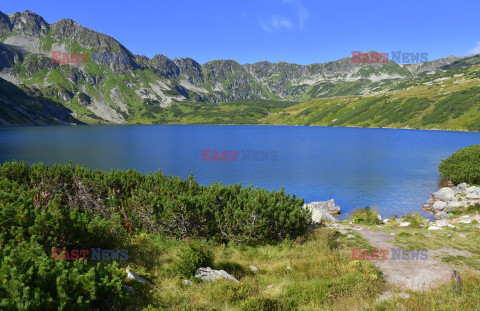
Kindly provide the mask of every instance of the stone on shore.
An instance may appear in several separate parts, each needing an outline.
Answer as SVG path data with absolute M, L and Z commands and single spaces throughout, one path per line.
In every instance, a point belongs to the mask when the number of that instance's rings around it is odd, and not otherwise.
M 456 192 L 451 188 L 447 187 L 443 187 L 436 192 L 431 195 L 437 200 L 444 201 L 444 202 L 449 201 L 451 201 L 455 199 L 455 196 Z
M 448 214 L 444 211 L 439 211 L 435 213 L 435 219 L 446 219 L 450 218 L 450 215 Z
M 326 201 L 312 202 L 308 204 L 304 204 L 303 208 L 309 208 L 312 214 L 312 221 L 315 223 L 319 223 L 328 222 L 328 223 L 337 221 L 335 217 L 334 218 L 328 210 L 328 205 L 335 207 L 333 200 L 329 200 L 331 201 Z M 340 209 L 339 206 L 338 209 Z
M 473 186 L 466 188 L 466 198 L 468 199 L 475 200 L 480 199 L 480 187 Z
M 321 208 L 325 209 L 325 210 L 331 214 L 339 214 L 341 213 L 341 209 L 339 206 L 335 206 L 335 204 L 334 199 L 330 199 L 332 200 L 324 201 L 312 202 L 308 204 L 310 207 Z
M 465 209 L 469 206 L 480 203 L 480 187 L 474 186 L 470 186 L 466 183 L 461 183 L 456 186 L 448 187 L 444 187 L 432 194 L 430 199 L 428 199 L 422 207 L 422 211 L 432 211 L 432 213 L 435 217 L 435 219 L 447 219 L 451 216 L 445 212 L 447 212 L 459 209 Z
M 436 211 L 442 211 L 447 205 L 448 204 L 442 201 L 436 201 L 433 205 L 433 210 Z

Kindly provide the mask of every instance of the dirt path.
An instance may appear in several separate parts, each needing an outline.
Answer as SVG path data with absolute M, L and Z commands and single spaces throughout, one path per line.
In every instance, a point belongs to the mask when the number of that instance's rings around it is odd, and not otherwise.
M 399 248 L 393 244 L 393 236 L 389 233 L 381 231 L 371 231 L 367 226 L 339 226 L 338 229 L 352 229 L 368 240 L 370 245 L 375 248 L 383 250 L 389 250 L 388 260 L 374 260 L 373 262 L 382 272 L 386 280 L 402 289 L 426 290 L 441 283 L 448 282 L 454 269 L 458 269 L 458 267 L 442 262 L 441 258 L 448 255 L 456 255 L 471 256 L 469 252 L 450 249 L 428 250 L 428 260 L 390 260 L 391 256 L 391 248 Z

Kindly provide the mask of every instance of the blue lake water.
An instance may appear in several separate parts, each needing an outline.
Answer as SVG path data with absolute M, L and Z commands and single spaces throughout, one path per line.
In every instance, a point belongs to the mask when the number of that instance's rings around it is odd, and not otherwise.
M 41 162 L 49 164 L 70 162 L 104 170 L 133 168 L 143 172 L 149 172 L 161 169 L 166 174 L 172 174 L 185 178 L 192 172 L 199 183 L 207 185 L 213 182 L 252 184 L 259 187 L 277 190 L 284 186 L 286 191 L 304 198 L 306 203 L 334 198 L 345 217 L 353 208 L 377 205 L 382 216 L 387 217 L 421 211 L 421 206 L 431 193 L 437 190 L 439 175 L 437 168 L 440 161 L 459 149 L 474 144 L 480 144 L 480 133 L 441 131 L 285 126 L 143 125 L 125 126 L 20 127 L 0 129 L 0 161 L 20 160 L 29 163 Z M 209 161 L 202 161 L 202 149 L 211 149 L 208 158 L 213 158 L 213 151 L 238 151 L 235 161 Z

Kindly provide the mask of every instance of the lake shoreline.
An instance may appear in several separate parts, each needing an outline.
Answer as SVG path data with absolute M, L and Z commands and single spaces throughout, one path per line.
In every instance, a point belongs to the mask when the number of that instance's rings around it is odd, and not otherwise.
M 140 124 L 128 123 L 119 124 L 111 123 L 107 123 L 103 124 L 62 124 L 54 125 L 50 124 L 42 125 L 18 125 L 0 126 L 0 129 L 5 128 L 31 128 L 54 127 L 90 127 L 94 126 L 98 127 L 103 126 L 165 126 L 234 126 L 245 126 L 290 127 L 313 127 L 336 128 L 352 128 L 375 129 L 405 130 L 420 131 L 456 132 L 479 133 L 479 131 L 472 131 L 461 129 L 449 129 L 427 128 L 394 127 L 387 127 L 367 126 L 369 127 L 351 125 L 345 126 L 314 125 L 301 125 L 279 124 L 213 124 L 191 123 L 172 123 L 158 124 L 144 123 Z

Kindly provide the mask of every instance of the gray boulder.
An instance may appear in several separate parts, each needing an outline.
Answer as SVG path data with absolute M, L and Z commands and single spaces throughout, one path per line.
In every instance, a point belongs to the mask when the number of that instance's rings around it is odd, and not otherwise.
M 422 210 L 425 211 L 427 211 L 432 210 L 433 206 L 433 202 L 432 204 L 428 204 L 426 203 L 422 206 Z
M 209 267 L 205 267 L 207 268 L 198 268 L 195 274 L 195 277 L 199 278 L 205 281 L 214 281 L 221 278 L 228 280 L 235 281 L 233 282 L 238 282 L 238 280 L 234 277 L 227 273 L 226 271 L 222 270 L 214 270 Z
M 435 219 L 446 219 L 450 218 L 450 215 L 443 211 L 439 211 L 435 213 Z
M 458 207 L 461 207 L 465 205 L 463 202 L 454 201 L 452 202 L 448 202 L 446 206 L 443 210 L 445 211 L 449 211 L 453 210 Z
M 455 195 L 456 193 L 452 188 L 446 187 L 444 187 L 432 194 L 433 197 L 439 200 L 444 201 L 451 201 L 455 199 Z
M 435 211 L 439 211 L 444 210 L 447 205 L 448 204 L 442 201 L 436 201 L 433 206 L 433 210 Z
M 305 204 L 303 208 L 307 208 L 311 211 L 312 215 L 312 221 L 315 223 L 331 222 L 335 222 L 337 221 L 326 209 L 326 208 L 321 207 L 324 206 L 320 204 L 316 204 L 320 202 L 311 202 L 313 203 Z
M 332 214 L 338 214 L 341 212 L 341 208 L 335 205 L 334 199 L 330 199 L 332 200 L 324 201 L 312 202 L 308 204 L 311 207 L 320 208 L 324 209 L 328 212 Z
M 471 186 L 466 189 L 466 198 L 469 199 L 480 199 L 480 187 L 475 186 Z
M 470 186 L 466 183 L 462 183 L 458 185 L 457 184 L 457 188 L 461 190 L 462 191 L 466 191 L 466 189 Z
M 476 193 L 480 193 L 480 187 L 476 186 L 471 186 L 467 188 L 466 191 L 468 193 L 472 193 L 472 192 Z
M 153 284 L 148 281 L 140 276 L 134 272 L 128 269 L 126 269 L 127 274 L 127 278 L 130 279 L 135 280 L 140 283 L 146 285 L 150 285 L 148 286 L 153 287 Z

